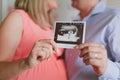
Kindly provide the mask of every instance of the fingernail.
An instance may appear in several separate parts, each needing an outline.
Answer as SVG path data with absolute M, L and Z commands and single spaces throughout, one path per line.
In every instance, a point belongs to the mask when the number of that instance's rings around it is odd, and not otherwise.
M 80 47 L 76 46 L 74 47 L 77 49 Z
M 56 53 L 56 51 L 53 51 L 53 53 Z
M 56 49 L 57 54 L 59 51 L 59 49 Z

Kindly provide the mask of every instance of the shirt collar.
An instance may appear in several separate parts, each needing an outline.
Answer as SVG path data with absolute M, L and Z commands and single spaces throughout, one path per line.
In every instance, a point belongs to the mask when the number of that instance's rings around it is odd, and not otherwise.
M 105 2 L 102 0 L 100 0 L 100 1 L 95 7 L 90 14 L 91 15 L 97 14 L 103 12 L 105 10 L 106 6 Z
M 93 15 L 101 13 L 105 10 L 106 6 L 105 2 L 103 1 L 105 0 L 100 0 L 100 1 L 91 12 L 88 16 L 83 19 L 84 20 L 86 21 L 87 18 Z M 81 20 L 81 16 L 80 18 L 79 14 L 73 19 L 76 21 Z

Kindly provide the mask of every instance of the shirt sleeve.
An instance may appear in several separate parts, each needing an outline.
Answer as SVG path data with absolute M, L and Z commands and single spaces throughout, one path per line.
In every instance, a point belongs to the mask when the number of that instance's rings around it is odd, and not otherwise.
M 118 80 L 117 77 L 118 79 L 119 73 L 119 69 L 115 63 L 109 60 L 108 61 L 108 65 L 107 69 L 105 73 L 99 77 L 99 80 Z
M 112 19 L 109 25 L 108 24 L 107 37 L 108 46 L 109 48 L 111 53 L 107 53 L 110 54 L 111 54 L 113 58 L 114 59 L 108 59 L 108 65 L 106 71 L 103 75 L 99 76 L 99 80 L 120 80 L 120 16 L 118 15 L 119 16 L 115 16 L 113 20 Z

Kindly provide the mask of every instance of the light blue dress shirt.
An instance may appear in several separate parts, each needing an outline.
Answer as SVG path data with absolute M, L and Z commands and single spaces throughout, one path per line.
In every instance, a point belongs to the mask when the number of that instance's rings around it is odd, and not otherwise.
M 116 9 L 114 9 L 107 7 L 103 0 L 100 0 L 100 1 L 93 10 L 90 14 L 90 15 L 81 20 L 81 19 L 78 15 L 75 20 L 81 21 L 85 21 L 86 23 L 86 31 L 85 42 L 94 42 L 102 44 L 106 47 L 108 56 L 108 66 L 106 71 L 103 75 L 97 76 L 99 75 L 96 75 L 91 66 L 86 66 L 83 62 L 81 58 L 79 56 L 80 52 L 76 50 L 68 49 L 66 51 L 66 63 L 68 72 L 69 80 L 120 80 L 120 11 Z

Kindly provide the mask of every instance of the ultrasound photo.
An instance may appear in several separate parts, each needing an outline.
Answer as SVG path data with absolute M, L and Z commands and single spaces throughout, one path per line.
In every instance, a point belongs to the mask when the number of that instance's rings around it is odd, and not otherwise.
M 57 21 L 55 24 L 54 37 L 54 41 L 57 43 L 58 47 L 65 48 L 72 48 L 77 45 L 82 44 L 84 42 L 85 32 L 85 22 L 74 22 L 76 21 L 72 22 L 65 22 Z

